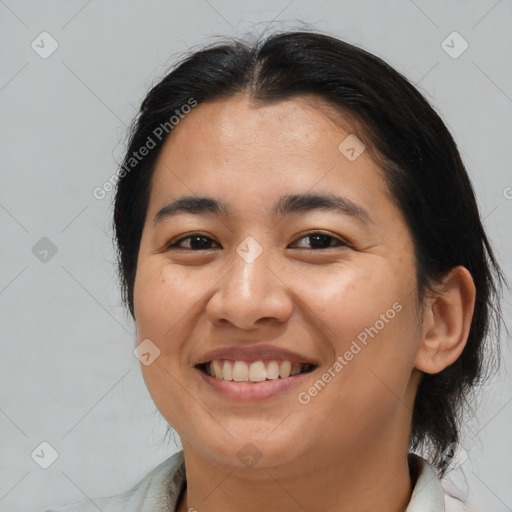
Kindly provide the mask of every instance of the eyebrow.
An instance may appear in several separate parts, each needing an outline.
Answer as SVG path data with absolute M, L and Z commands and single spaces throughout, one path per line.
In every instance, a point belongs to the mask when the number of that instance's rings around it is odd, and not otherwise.
M 356 218 L 366 224 L 375 223 L 366 209 L 344 197 L 326 193 L 288 194 L 279 198 L 272 211 L 273 216 L 283 216 L 295 213 L 319 210 L 336 212 Z M 231 212 L 226 203 L 211 197 L 184 196 L 164 206 L 157 212 L 153 220 L 155 224 L 181 213 L 198 214 L 208 214 L 226 218 L 231 216 Z

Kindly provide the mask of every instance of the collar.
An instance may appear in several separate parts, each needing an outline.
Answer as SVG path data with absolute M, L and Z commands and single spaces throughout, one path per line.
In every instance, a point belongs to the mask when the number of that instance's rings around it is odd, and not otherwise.
M 445 497 L 444 490 L 439 479 L 433 469 L 426 460 L 414 453 L 408 453 L 408 460 L 411 474 L 416 473 L 416 480 L 410 502 L 405 512 L 445 512 Z

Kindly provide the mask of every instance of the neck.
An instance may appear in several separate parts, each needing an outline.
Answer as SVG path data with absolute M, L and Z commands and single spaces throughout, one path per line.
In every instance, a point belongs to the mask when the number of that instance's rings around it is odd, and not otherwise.
M 407 447 L 397 445 L 381 438 L 379 446 L 369 442 L 363 449 L 359 446 L 349 451 L 333 453 L 332 449 L 322 453 L 316 452 L 293 462 L 293 466 L 279 466 L 257 469 L 247 469 L 222 464 L 205 457 L 188 444 L 183 442 L 187 477 L 187 487 L 178 512 L 193 510 L 200 512 L 211 512 L 221 510 L 225 512 L 259 512 L 263 510 L 278 510 L 282 512 L 294 512 L 298 510 L 332 512 L 362 512 L 370 509 L 382 512 L 404 512 L 410 500 L 413 485 L 407 460 Z

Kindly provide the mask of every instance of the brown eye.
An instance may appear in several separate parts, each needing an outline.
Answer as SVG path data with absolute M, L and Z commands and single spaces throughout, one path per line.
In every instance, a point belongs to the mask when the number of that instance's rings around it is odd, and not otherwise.
M 347 246 L 349 244 L 340 239 L 320 232 L 314 232 L 306 235 L 300 238 L 299 240 L 310 239 L 311 249 L 324 249 L 334 247 Z M 335 246 L 330 244 L 335 241 Z
M 195 235 L 191 235 L 182 238 L 168 245 L 167 249 L 177 248 L 193 250 L 207 250 L 212 248 L 211 245 L 212 241 L 215 245 L 217 243 L 209 237 L 202 235 L 197 234 Z M 181 244 L 185 241 L 190 241 L 187 247 Z
M 220 248 L 220 245 L 209 237 L 201 234 L 194 234 L 179 239 L 169 244 L 166 248 L 167 250 L 174 249 L 181 249 L 197 251 L 213 249 L 212 243 L 218 245 Z M 340 239 L 321 232 L 312 232 L 300 238 L 299 240 L 310 239 L 310 247 L 302 247 L 300 248 L 319 249 L 326 249 L 336 247 L 349 247 L 348 243 Z M 187 245 L 183 245 L 186 241 Z

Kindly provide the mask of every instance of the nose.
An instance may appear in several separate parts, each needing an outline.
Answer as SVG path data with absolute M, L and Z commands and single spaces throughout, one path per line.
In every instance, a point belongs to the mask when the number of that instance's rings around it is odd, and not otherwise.
M 218 289 L 211 297 L 206 307 L 206 312 L 211 322 L 216 325 L 224 325 L 229 323 L 241 329 L 248 330 L 256 329 L 265 322 L 285 323 L 292 313 L 293 306 L 290 293 L 282 275 L 271 267 L 270 248 L 263 248 L 262 252 L 256 258 L 252 257 L 246 258 L 242 251 L 233 253 L 232 257 L 233 263 L 231 268 L 218 285 Z

